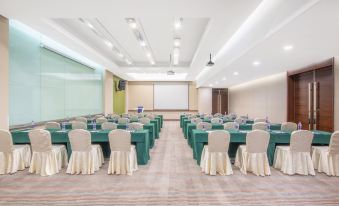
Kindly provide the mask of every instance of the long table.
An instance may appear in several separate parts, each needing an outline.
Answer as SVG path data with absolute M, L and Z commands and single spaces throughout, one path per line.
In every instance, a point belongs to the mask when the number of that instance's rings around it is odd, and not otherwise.
M 284 132 L 280 131 L 270 131 L 270 139 L 267 152 L 270 165 L 273 165 L 273 162 L 276 145 L 281 144 L 290 144 L 290 139 L 291 133 Z M 193 155 L 194 159 L 196 159 L 198 164 L 200 164 L 201 155 L 204 145 L 204 144 L 208 144 L 208 132 L 202 130 L 194 129 L 192 132 L 192 142 Z M 312 144 L 328 145 L 331 137 L 331 133 L 322 131 L 312 131 L 314 134 L 314 136 Z M 249 131 L 243 130 L 238 131 L 229 131 L 231 136 L 230 143 L 240 144 L 241 143 L 246 143 L 246 136 Z M 235 154 L 233 149 L 229 157 L 234 157 Z
M 137 161 L 139 165 L 146 165 L 150 158 L 149 151 L 150 147 L 149 142 L 149 132 L 146 130 L 131 132 L 131 143 L 136 146 L 137 157 Z M 63 130 L 49 130 L 51 133 L 52 144 L 65 144 L 67 149 L 69 157 L 72 151 L 71 146 L 69 141 L 68 134 L 69 130 L 61 131 Z M 93 143 L 106 143 L 107 146 L 109 142 L 108 135 L 110 131 L 106 130 L 98 130 L 94 131 L 91 131 L 91 139 Z M 23 130 L 19 131 L 12 131 L 13 144 L 29 144 L 30 142 L 28 135 L 29 130 Z

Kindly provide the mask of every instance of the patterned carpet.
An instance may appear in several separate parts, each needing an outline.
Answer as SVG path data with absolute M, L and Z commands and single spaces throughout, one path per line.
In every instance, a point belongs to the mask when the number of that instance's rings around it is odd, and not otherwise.
M 192 151 L 188 146 L 179 127 L 179 122 L 165 122 L 160 138 L 151 152 L 151 162 L 146 166 L 140 166 L 138 171 L 132 176 L 107 175 L 107 162 L 100 171 L 93 175 L 66 175 L 64 170 L 59 174 L 49 177 L 43 177 L 29 174 L 27 170 L 11 175 L 0 175 L 0 205 L 103 205 L 309 205 L 339 205 L 339 178 L 327 176 L 319 173 L 314 177 L 292 176 L 283 175 L 279 171 L 272 169 L 272 177 L 257 177 L 251 174 L 247 175 L 242 175 L 239 170 L 234 168 L 234 176 L 208 176 L 201 173 L 199 168 L 192 158 Z

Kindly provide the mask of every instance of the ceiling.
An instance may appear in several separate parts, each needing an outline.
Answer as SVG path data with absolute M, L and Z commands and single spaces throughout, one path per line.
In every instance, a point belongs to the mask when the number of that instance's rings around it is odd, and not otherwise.
M 222 87 L 228 87 L 259 78 L 297 68 L 338 55 L 339 51 L 339 44 L 335 43 L 339 35 L 339 11 L 339 1 L 335 0 L 219 0 L 169 0 L 165 1 L 149 0 L 99 1 L 62 0 L 54 1 L 37 1 L 0 0 L 0 14 L 8 18 L 17 20 L 65 46 L 69 49 L 89 59 L 123 78 L 133 81 L 141 80 L 190 81 L 196 81 L 197 86 Z M 141 45 L 128 21 L 129 17 L 135 19 L 146 43 L 147 47 Z M 180 47 L 177 65 L 170 66 L 170 54 L 175 57 L 174 38 L 180 38 Z M 215 65 L 210 69 L 205 66 L 209 57 L 210 52 Z M 176 31 L 174 24 L 182 17 L 182 27 Z M 176 75 L 166 75 L 167 70 L 174 70 Z M 283 46 L 291 46 L 284 51 Z M 252 64 L 257 61 L 257 65 Z

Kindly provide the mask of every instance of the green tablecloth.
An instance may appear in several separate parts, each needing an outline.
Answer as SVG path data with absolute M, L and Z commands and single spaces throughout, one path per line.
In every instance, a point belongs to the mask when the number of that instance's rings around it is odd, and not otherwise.
M 135 144 L 136 148 L 137 156 L 137 160 L 139 165 L 146 165 L 150 158 L 149 151 L 149 132 L 146 130 L 140 130 L 142 131 L 131 132 L 131 140 L 132 144 Z M 53 144 L 65 144 L 67 149 L 68 155 L 72 154 L 71 153 L 71 147 L 68 136 L 68 130 L 64 131 L 50 130 Z M 91 138 L 93 143 L 105 143 L 108 145 L 109 142 L 108 137 L 108 133 L 111 131 L 105 130 L 100 130 L 98 131 L 91 131 Z M 30 143 L 28 135 L 28 130 L 23 130 L 19 131 L 15 131 L 11 132 L 14 144 L 26 143 Z
M 183 126 L 183 120 L 188 118 L 184 116 L 186 115 L 180 115 L 180 128 L 184 127 Z
M 273 162 L 275 150 L 277 144 L 289 144 L 290 140 L 291 133 L 289 133 L 278 131 L 270 131 L 270 139 L 267 152 L 269 161 L 272 166 Z M 200 164 L 200 159 L 204 144 L 208 144 L 208 134 L 206 131 L 194 129 L 192 132 L 193 146 L 193 155 L 194 159 L 196 159 L 198 164 Z M 331 137 L 331 133 L 320 131 L 313 131 L 314 135 L 313 144 L 321 144 L 328 145 Z M 230 142 L 237 144 L 242 143 L 246 143 L 246 134 L 250 131 L 241 130 L 239 131 L 230 131 L 231 137 Z M 230 153 L 230 157 L 235 157 L 235 153 L 231 154 Z M 233 149 L 230 151 L 234 152 L 237 150 Z
M 155 118 L 159 118 L 160 122 L 160 128 L 164 127 L 163 126 L 163 115 L 156 115 L 157 117 Z

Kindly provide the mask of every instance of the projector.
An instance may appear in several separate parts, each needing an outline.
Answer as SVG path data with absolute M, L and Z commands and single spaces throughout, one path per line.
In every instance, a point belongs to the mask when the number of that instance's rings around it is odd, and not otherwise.
M 169 70 L 168 72 L 167 70 L 167 75 L 175 75 L 175 72 L 173 70 Z

